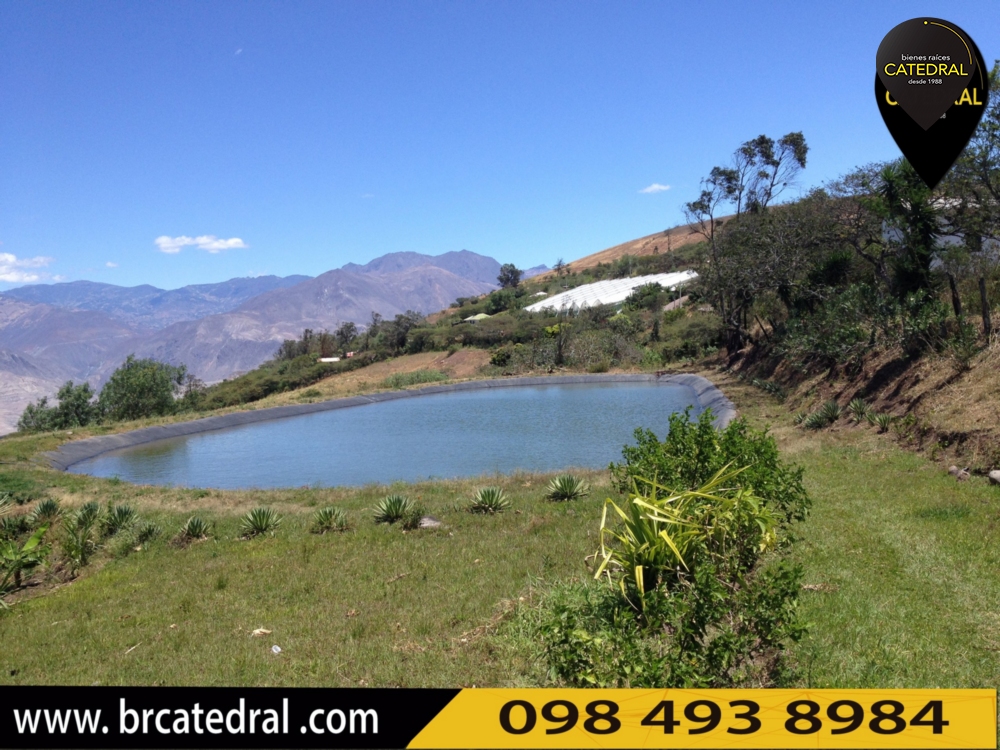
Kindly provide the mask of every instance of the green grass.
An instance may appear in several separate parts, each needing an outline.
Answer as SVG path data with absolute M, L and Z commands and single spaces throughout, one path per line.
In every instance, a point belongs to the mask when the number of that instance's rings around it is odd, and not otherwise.
M 815 501 L 812 516 L 803 528 L 794 556 L 806 567 L 806 584 L 819 585 L 820 590 L 803 591 L 802 613 L 812 624 L 809 636 L 795 648 L 803 685 L 811 687 L 936 687 L 995 688 L 1000 682 L 1000 530 L 997 526 L 999 491 L 980 480 L 957 484 L 943 469 L 891 445 L 888 439 L 860 432 L 850 444 L 808 450 L 795 457 L 806 467 L 806 484 Z
M 414 385 L 445 381 L 449 379 L 447 374 L 433 369 L 426 369 L 410 372 L 392 374 L 380 382 L 382 388 L 399 389 Z
M 199 513 L 216 526 L 216 538 L 179 548 L 167 542 L 190 516 L 191 491 L 145 489 L 144 501 L 157 502 L 169 510 L 142 513 L 163 527 L 166 533 L 146 551 L 94 564 L 74 583 L 15 605 L 9 616 L 0 617 L 0 643 L 18 643 L 17 649 L 0 649 L 1 681 L 17 684 L 322 685 L 444 686 L 504 683 L 518 678 L 510 666 L 497 662 L 484 640 L 468 634 L 492 619 L 502 600 L 515 599 L 535 580 L 560 578 L 582 570 L 582 558 L 594 550 L 598 499 L 567 507 L 546 502 L 542 497 L 550 476 L 520 476 L 348 490 L 318 490 L 242 493 L 242 502 L 279 505 L 286 518 L 275 537 L 239 542 L 239 513 L 229 510 Z M 387 490 L 408 493 L 445 524 L 441 529 L 410 531 L 372 523 L 370 510 Z M 466 513 L 463 506 L 475 486 L 499 481 L 521 511 L 485 517 Z M 318 536 L 308 533 L 313 500 L 345 508 L 358 521 L 348 533 Z M 215 492 L 205 500 L 217 508 L 226 493 Z M 269 636 L 251 636 L 257 627 L 273 631 Z M 274 644 L 283 648 L 279 657 L 270 652 Z

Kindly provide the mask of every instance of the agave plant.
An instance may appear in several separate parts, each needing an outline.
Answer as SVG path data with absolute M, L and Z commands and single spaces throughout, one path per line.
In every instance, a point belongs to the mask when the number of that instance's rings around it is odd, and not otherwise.
M 807 417 L 807 414 L 804 412 L 798 412 L 793 415 L 792 421 L 795 426 L 799 426 L 803 424 Z
M 259 507 L 250 511 L 241 518 L 241 538 L 246 539 L 251 539 L 258 536 L 269 534 L 273 536 L 280 525 L 282 519 L 274 509 L 266 507 Z
M 843 409 L 836 401 L 830 400 L 825 403 L 821 408 L 819 412 L 828 424 L 833 424 L 841 418 L 844 412 Z
M 815 430 L 822 429 L 828 425 L 829 423 L 820 410 L 805 417 L 802 424 L 805 428 Z
M 162 533 L 162 529 L 154 523 L 149 521 L 142 521 L 137 527 L 135 531 L 136 546 L 143 547 L 156 538 Z
M 385 496 L 377 505 L 374 512 L 374 519 L 376 523 L 383 523 L 392 524 L 403 519 L 408 514 L 413 510 L 413 503 L 408 497 L 396 494 Z
M 549 484 L 545 495 L 547 499 L 554 501 L 570 501 L 579 499 L 588 495 L 591 490 L 587 482 L 572 475 L 567 474 L 555 477 Z
M 71 573 L 75 574 L 80 568 L 87 565 L 91 556 L 98 548 L 95 532 L 101 510 L 96 502 L 89 502 L 76 511 L 63 515 L 63 529 L 62 546 L 63 552 L 70 563 Z
M 14 505 L 13 499 L 9 493 L 0 493 L 0 519 L 12 512 Z
M 192 516 L 181 528 L 176 539 L 181 542 L 188 542 L 197 540 L 206 539 L 209 535 L 211 530 L 209 524 L 203 519 L 197 516 Z
M 130 527 L 138 521 L 138 514 L 133 506 L 129 505 L 122 505 L 114 506 L 109 503 L 107 510 L 102 520 L 102 532 L 105 537 L 111 537 Z
M 860 423 L 866 420 L 871 412 L 871 408 L 863 399 L 855 398 L 848 404 L 848 410 L 851 415 L 851 417 L 855 423 Z
M 878 429 L 878 433 L 884 433 L 888 431 L 894 421 L 894 417 L 892 415 L 885 413 L 880 413 L 875 415 L 874 416 L 872 422 Z
M 341 508 L 329 506 L 320 509 L 315 512 L 310 529 L 311 532 L 317 534 L 323 534 L 334 531 L 345 531 L 348 527 L 347 516 L 345 511 Z
M 44 524 L 50 525 L 54 522 L 61 516 L 62 510 L 58 501 L 50 498 L 40 501 L 29 517 L 29 521 L 34 528 Z
M 502 488 L 493 486 L 479 489 L 468 508 L 469 512 L 494 514 L 502 512 L 510 507 L 510 502 L 506 497 Z
M 12 540 L 20 536 L 28 531 L 30 527 L 28 516 L 23 514 L 0 518 L 0 540 Z

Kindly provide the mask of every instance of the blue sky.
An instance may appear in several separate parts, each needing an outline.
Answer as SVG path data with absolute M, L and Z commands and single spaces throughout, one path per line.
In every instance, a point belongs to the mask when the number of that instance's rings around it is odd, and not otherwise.
M 682 222 L 681 204 L 697 195 L 699 179 L 748 138 L 802 130 L 811 148 L 801 187 L 820 184 L 860 164 L 898 156 L 873 100 L 874 56 L 881 38 L 896 24 L 924 13 L 948 18 L 973 36 L 988 63 L 1000 55 L 1000 5 L 993 2 L 589 2 L 209 2 L 20 2 L 0 1 L 0 270 L 0 290 L 36 276 L 40 281 L 88 279 L 126 285 L 148 283 L 167 288 L 267 273 L 312 275 L 394 251 L 443 252 L 465 248 L 525 267 L 575 258 Z M 655 183 L 670 190 L 640 192 Z

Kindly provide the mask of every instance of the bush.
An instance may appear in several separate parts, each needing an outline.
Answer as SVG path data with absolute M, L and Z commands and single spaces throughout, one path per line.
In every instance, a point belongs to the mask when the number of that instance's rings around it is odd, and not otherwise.
M 68 429 L 85 426 L 95 421 L 98 415 L 96 404 L 92 403 L 95 394 L 87 382 L 75 387 L 72 381 L 67 381 L 57 392 L 58 405 L 53 407 L 48 406 L 48 398 L 44 397 L 34 404 L 28 404 L 16 425 L 19 432 L 33 432 Z
M 802 471 L 781 462 L 773 437 L 750 429 L 742 418 L 723 429 L 715 428 L 708 410 L 692 422 L 689 411 L 671 416 L 668 434 L 661 443 L 650 430 L 635 430 L 636 445 L 623 448 L 624 463 L 611 465 L 613 480 L 628 499 L 621 504 L 609 499 L 605 502 L 594 583 L 574 583 L 557 587 L 542 601 L 538 632 L 552 682 L 574 686 L 711 688 L 776 686 L 789 682 L 783 651 L 788 642 L 799 639 L 805 631 L 795 614 L 802 570 L 779 559 L 776 552 L 790 543 L 789 525 L 805 516 L 810 502 L 802 484 Z
M 272 508 L 264 507 L 259 507 L 250 511 L 241 518 L 241 538 L 247 540 L 263 535 L 274 536 L 283 519 Z
M 412 512 L 414 505 L 410 499 L 402 495 L 394 494 L 385 497 L 378 504 L 374 512 L 374 519 L 376 523 L 381 523 L 392 524 L 403 519 L 408 514 Z
M 496 486 L 483 488 L 478 491 L 468 507 L 468 511 L 472 513 L 483 514 L 498 514 L 510 508 L 510 502 L 506 497 L 502 488 Z
M 752 430 L 743 418 L 734 420 L 724 429 L 715 429 L 712 412 L 706 409 L 695 422 L 690 419 L 690 409 L 670 416 L 668 434 L 661 443 L 651 430 L 637 429 L 634 434 L 637 445 L 623 448 L 624 463 L 610 465 L 613 480 L 621 493 L 628 493 L 634 490 L 636 479 L 648 478 L 672 490 L 694 489 L 705 484 L 726 465 L 746 467 L 740 478 L 741 484 L 754 488 L 755 494 L 765 502 L 785 524 L 806 518 L 810 502 L 802 482 L 802 469 L 785 464 L 780 458 L 775 440 L 765 431 Z M 648 485 L 640 484 L 639 492 L 648 492 Z
M 319 509 L 315 512 L 310 529 L 311 533 L 318 534 L 323 534 L 334 531 L 345 531 L 348 527 L 347 515 L 343 509 L 330 506 Z
M 555 501 L 571 501 L 579 499 L 588 495 L 590 491 L 589 485 L 584 481 L 572 475 L 559 475 L 550 481 L 545 497 L 550 500 Z

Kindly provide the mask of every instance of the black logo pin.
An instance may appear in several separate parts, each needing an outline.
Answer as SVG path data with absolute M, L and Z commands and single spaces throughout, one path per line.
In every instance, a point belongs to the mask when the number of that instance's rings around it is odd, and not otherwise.
M 987 104 L 989 77 L 981 54 L 972 39 L 955 24 L 940 19 L 923 17 L 909 20 L 896 26 L 887 34 L 878 48 L 875 92 L 879 108 L 886 126 L 903 154 L 928 186 L 934 188 L 962 151 L 975 130 Z

